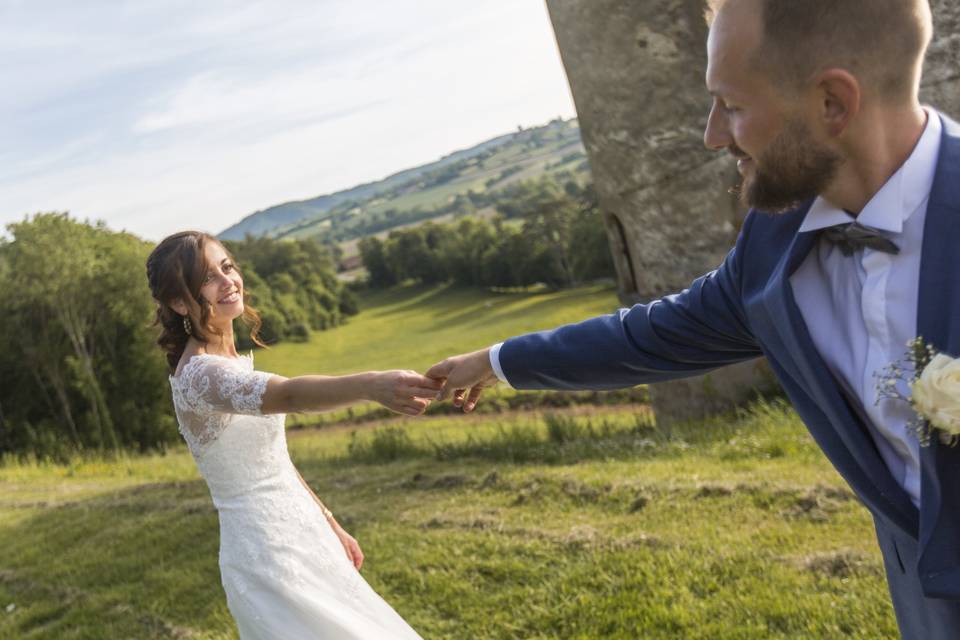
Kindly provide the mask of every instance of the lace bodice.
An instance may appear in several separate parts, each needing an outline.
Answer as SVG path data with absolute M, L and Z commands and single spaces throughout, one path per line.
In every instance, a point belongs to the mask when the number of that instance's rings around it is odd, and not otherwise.
M 252 356 L 233 358 L 210 354 L 199 354 L 191 357 L 177 376 L 170 376 L 174 404 L 180 426 L 180 431 L 195 457 L 202 455 L 212 442 L 218 438 L 237 414 L 259 416 L 262 399 L 268 380 L 273 374 L 253 370 Z

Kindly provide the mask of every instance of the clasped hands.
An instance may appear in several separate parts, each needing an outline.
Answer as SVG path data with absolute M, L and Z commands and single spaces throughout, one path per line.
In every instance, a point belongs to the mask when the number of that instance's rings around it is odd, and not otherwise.
M 421 415 L 434 400 L 442 401 L 452 397 L 454 406 L 462 408 L 464 412 L 471 412 L 475 407 L 483 391 L 493 386 L 499 381 L 490 363 L 489 348 L 447 358 L 431 367 L 424 376 L 409 370 L 388 371 L 379 374 L 374 378 L 371 390 L 371 398 L 393 411 L 409 415 Z

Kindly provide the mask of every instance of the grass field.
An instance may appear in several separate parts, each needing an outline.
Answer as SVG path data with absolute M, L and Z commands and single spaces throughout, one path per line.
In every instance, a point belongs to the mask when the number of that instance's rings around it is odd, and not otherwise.
M 308 373 L 340 374 L 373 369 L 406 368 L 424 370 L 444 357 L 490 345 L 519 333 L 551 328 L 558 324 L 578 321 L 595 315 L 614 311 L 618 306 L 615 292 L 608 287 L 599 286 L 552 292 L 491 293 L 439 285 L 407 287 L 367 293 L 360 298 L 361 314 L 335 330 L 315 333 L 308 344 L 281 344 L 271 349 L 258 351 L 255 356 L 259 368 L 289 375 Z
M 365 548 L 365 577 L 426 638 L 695 638 L 894 638 L 896 631 L 870 519 L 823 457 L 790 408 L 773 401 L 737 415 L 658 431 L 642 406 L 580 407 L 555 413 L 445 416 L 290 431 L 290 453 L 306 479 Z M 109 462 L 81 461 L 65 466 L 9 464 L 0 470 L 0 638 L 236 638 L 219 581 L 217 515 L 189 454 L 181 447 L 164 456 L 132 457 Z M 258 357 L 258 367 L 287 374 L 309 371 L 340 372 L 395 365 L 422 369 L 448 353 L 475 348 L 513 334 L 608 310 L 616 304 L 609 290 L 581 290 L 560 294 L 495 296 L 471 292 L 416 288 L 364 298 L 365 311 L 345 327 L 318 336 L 312 344 L 279 347 Z
M 598 286 L 555 292 L 491 293 L 441 285 L 408 287 L 369 293 L 360 298 L 361 314 L 336 330 L 316 333 L 307 344 L 283 344 L 255 353 L 256 367 L 289 376 L 311 373 L 335 375 L 370 370 L 401 368 L 423 372 L 445 357 L 487 346 L 516 334 L 544 329 L 614 311 L 618 305 L 615 293 L 610 287 Z M 343 418 L 344 411 L 322 416 L 290 416 L 288 425 L 327 423 Z M 371 406 L 362 406 L 349 411 L 353 416 L 371 410 Z M 511 395 L 511 390 L 499 388 L 493 394 Z

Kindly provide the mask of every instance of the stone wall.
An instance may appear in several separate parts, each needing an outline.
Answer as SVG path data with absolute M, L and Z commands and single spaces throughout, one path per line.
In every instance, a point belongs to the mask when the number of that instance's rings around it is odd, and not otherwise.
M 704 87 L 707 29 L 703 17 L 704 0 L 546 0 L 579 118 L 581 133 L 593 173 L 617 270 L 619 295 L 623 305 L 649 300 L 685 288 L 694 278 L 716 267 L 733 245 L 745 212 L 727 190 L 738 180 L 735 166 L 728 154 L 705 150 L 702 137 L 711 101 Z M 768 385 L 771 377 L 761 364 L 747 363 L 715 375 L 653 386 L 654 407 L 661 421 L 698 418 L 744 399 L 756 384 Z M 960 115 L 960 4 L 955 0 L 933 0 L 936 34 L 925 69 L 922 99 L 955 117 Z

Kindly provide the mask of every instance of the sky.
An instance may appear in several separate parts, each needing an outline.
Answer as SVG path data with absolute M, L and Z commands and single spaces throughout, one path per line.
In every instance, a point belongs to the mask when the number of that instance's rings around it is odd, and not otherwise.
M 193 0 L 0 0 L 0 227 L 37 212 L 68 211 L 77 219 L 102 220 L 113 230 L 126 230 L 152 242 L 187 227 L 218 233 L 254 211 L 284 202 L 309 198 L 376 180 L 516 129 L 576 115 L 544 0 L 283 0 L 257 1 Z

